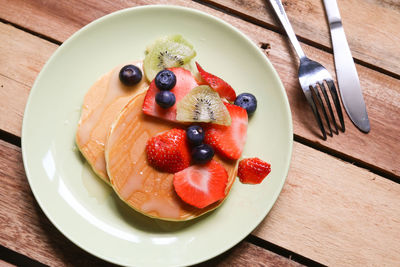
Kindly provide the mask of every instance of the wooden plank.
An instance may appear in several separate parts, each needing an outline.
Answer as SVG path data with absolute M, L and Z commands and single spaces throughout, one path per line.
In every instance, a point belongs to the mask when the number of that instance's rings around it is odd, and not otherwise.
M 14 27 L 1 22 L 0 33 L 3 39 L 0 43 L 0 59 L 3 64 L 0 65 L 0 73 L 6 73 L 8 78 L 9 78 L 30 87 L 36 78 L 37 75 L 49 57 L 55 50 L 58 46 L 33 35 L 29 35 L 29 44 L 26 44 L 27 39 L 27 35 L 24 31 L 18 30 Z
M 247 242 L 243 241 L 230 250 L 210 260 L 198 265 L 198 267 L 206 267 L 210 266 L 221 267 L 229 267 L 233 266 L 237 267 L 258 266 L 270 267 L 277 266 L 298 267 L 303 265 L 278 255 L 272 252 Z
M 16 265 L 11 264 L 0 259 L 0 267 L 15 267 Z
M 268 56 L 278 72 L 282 80 L 287 92 L 292 111 L 294 128 L 294 134 L 314 145 L 341 155 L 349 160 L 356 161 L 369 167 L 400 178 L 400 157 L 393 157 L 393 153 L 400 152 L 400 124 L 396 121 L 400 111 L 400 80 L 391 77 L 365 67 L 357 65 L 371 123 L 371 132 L 367 135 L 359 132 L 345 114 L 346 132 L 324 142 L 319 137 L 319 130 L 308 105 L 298 84 L 296 59 L 285 38 L 280 35 L 231 16 L 196 3 L 176 0 L 171 3 L 189 6 L 207 12 L 221 18 L 235 26 L 244 32 L 257 44 L 268 42 L 271 46 Z M 0 58 L 9 53 L 15 62 L 25 62 L 19 57 L 28 51 L 39 49 L 40 44 L 35 44 L 31 47 L 31 41 L 39 39 L 12 27 L 7 38 L 12 39 L 14 35 L 20 36 L 17 42 L 25 44 L 17 50 L 11 47 L 15 42 L 10 40 L 0 51 Z M 13 77 L 22 83 L 28 84 L 32 81 L 29 74 L 27 79 L 23 74 L 25 70 L 28 72 L 33 70 L 38 72 L 38 67 L 32 68 L 29 63 L 22 63 L 17 66 L 20 72 L 17 77 L 12 67 L 8 68 L 8 63 L 0 70 L 0 74 L 6 77 Z M 330 72 L 334 75 L 332 55 L 310 46 L 303 45 L 305 51 L 326 66 Z M 37 62 L 44 62 L 56 47 L 46 41 L 40 40 L 45 47 L 50 46 L 50 49 L 45 49 L 40 53 L 35 55 L 39 58 L 31 59 Z M 5 122 L 1 125 L 7 125 L 6 131 L 19 133 L 19 126 L 12 128 L 12 124 Z M 113 11 L 112 9 L 99 3 L 96 7 L 104 13 Z M 79 2 L 74 2 L 74 7 L 83 10 L 86 6 Z M 16 95 L 7 92 L 2 93 L 10 98 L 19 97 Z M 8 107 L 12 109 L 19 109 L 21 114 L 24 107 Z M 147 1 L 144 3 L 164 3 L 161 1 Z M 59 33 L 67 34 L 60 25 Z M 13 117 L 6 117 L 7 120 L 20 120 Z M 66 26 L 69 21 L 63 17 L 63 22 Z M 40 20 L 30 24 L 40 24 Z M 32 9 L 31 13 L 39 12 Z M 53 15 L 58 12 L 55 8 Z M 86 13 L 81 13 L 84 18 Z M 0 24 L 1 28 L 6 27 Z
M 0 72 L 0 128 L 15 135 L 20 136 L 22 123 L 23 113 L 24 112 L 23 107 L 25 106 L 28 96 L 30 88 L 24 84 L 4 76 Z
M 368 1 L 360 0 L 337 0 L 339 7 L 346 35 L 353 57 L 370 65 L 374 65 L 387 71 L 395 74 L 400 75 L 400 46 L 396 44 L 400 43 L 400 35 L 397 33 L 400 28 L 400 5 L 394 1 L 386 1 L 372 0 Z M 327 48 L 331 48 L 329 28 L 324 9 L 323 2 L 315 0 L 300 1 L 292 0 L 287 0 L 282 2 L 296 34 L 300 37 Z M 281 30 L 279 22 L 274 18 L 274 14 L 269 5 L 268 1 L 262 0 L 245 1 L 231 0 L 204 0 L 204 2 L 214 5 L 261 25 Z
M 380 265 L 393 266 L 400 261 L 400 206 L 395 204 L 400 202 L 400 185 L 365 170 L 303 145 L 295 143 L 292 165 L 288 178 L 280 197 L 268 216 L 253 234 L 267 241 L 321 263 L 332 265 Z M 66 240 L 46 218 L 34 200 L 28 185 L 21 162 L 20 149 L 0 140 L 0 175 L 2 182 L 0 189 L 0 241 L 2 245 L 46 264 L 59 265 L 68 264 L 76 266 L 86 264 L 101 263 Z M 222 256 L 223 261 L 246 262 L 251 259 L 262 259 L 252 257 L 260 250 L 251 246 L 247 249 L 239 248 L 235 249 L 226 256 Z M 264 253 L 262 257 L 270 257 Z
M 93 265 L 106 266 L 103 262 L 85 252 L 70 242 L 54 227 L 43 213 L 35 201 L 25 176 L 20 149 L 10 144 L 0 141 L 0 175 L 2 183 L 0 191 L 1 200 L 0 205 L 1 214 L 0 219 L 0 241 L 3 246 L 37 260 L 47 265 L 58 266 L 68 265 L 73 266 L 86 266 Z
M 0 72 L 0 128 L 17 136 L 20 136 L 24 108 L 29 94 L 30 89 L 36 77 L 45 63 L 58 46 L 54 44 L 3 23 L 0 23 L 0 35 L 3 41 L 0 44 Z
M 400 184 L 390 181 L 368 171 L 337 159 L 329 155 L 321 153 L 309 147 L 295 143 L 292 163 L 287 180 L 280 196 L 268 216 L 259 226 L 253 234 L 291 250 L 297 253 L 329 266 L 398 266 L 400 259 L 400 207 Z
M 20 148 L 19 148 L 0 140 L 0 174 L 2 185 L 0 188 L 0 244 L 4 246 L 34 259 L 48 265 L 55 266 L 109 266 L 109 264 L 85 252 L 71 242 L 66 238 L 54 227 L 43 213 L 37 204 L 32 194 L 23 169 Z M 227 252 L 202 264 L 202 266 L 247 266 L 251 265 L 268 266 L 302 266 L 286 258 L 247 242 L 243 241 Z
M 396 44 L 400 42 L 398 31 L 400 27 L 400 6 L 392 1 L 386 1 L 372 0 L 368 1 L 358 0 L 338 0 L 346 35 L 354 57 L 359 60 L 378 67 L 390 72 L 400 75 L 400 47 Z M 78 29 L 95 19 L 111 12 L 127 7 L 150 4 L 174 4 L 190 6 L 197 5 L 183 1 L 168 1 L 164 0 L 154 1 L 145 0 L 111 1 L 83 1 L 75 0 L 66 2 L 62 1 L 52 1 L 0 0 L 0 17 L 4 19 L 22 26 L 33 31 L 38 32 L 62 42 Z M 324 12 L 322 1 L 312 0 L 302 1 L 288 0 L 283 2 L 296 33 L 303 38 L 328 48 L 331 48 L 329 31 Z M 242 1 L 234 0 L 204 0 L 204 2 L 214 4 L 262 25 L 276 29 L 279 25 L 265 0 Z

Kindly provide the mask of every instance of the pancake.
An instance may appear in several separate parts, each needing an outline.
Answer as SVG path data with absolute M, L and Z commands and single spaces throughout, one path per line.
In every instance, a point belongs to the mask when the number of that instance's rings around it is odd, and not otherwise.
M 110 131 L 105 152 L 107 165 L 107 169 L 111 184 L 120 198 L 131 207 L 139 212 L 151 217 L 165 220 L 176 221 L 180 221 L 189 220 L 197 217 L 218 207 L 224 200 L 218 201 L 202 209 L 191 206 L 182 201 L 176 193 L 173 186 L 173 174 L 161 172 L 155 169 L 148 163 L 145 149 L 147 140 L 159 133 L 174 128 L 178 128 L 182 126 L 168 122 L 146 115 L 142 112 L 142 105 L 145 97 L 145 93 L 136 96 L 130 100 L 114 123 Z M 226 190 L 226 196 L 228 194 L 233 183 L 234 183 L 237 171 L 237 161 L 230 161 L 224 160 L 215 155 L 213 159 L 223 164 L 228 173 L 228 184 Z
M 125 65 L 120 65 L 101 77 L 96 81 L 85 95 L 82 108 L 81 116 L 76 134 L 76 143 L 79 149 L 96 174 L 105 181 L 109 182 L 106 167 L 104 152 L 104 146 L 108 132 L 113 122 L 123 108 L 133 96 L 144 91 L 149 86 L 144 76 L 140 82 L 134 86 L 126 86 L 119 81 L 119 71 Z M 142 70 L 142 61 L 130 62 Z

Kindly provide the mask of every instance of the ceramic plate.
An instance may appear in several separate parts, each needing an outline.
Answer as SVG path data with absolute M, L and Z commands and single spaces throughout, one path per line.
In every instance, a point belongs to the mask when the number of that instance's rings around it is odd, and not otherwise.
M 147 6 L 123 10 L 106 16 L 91 23 L 73 35 L 54 53 L 37 78 L 31 91 L 25 112 L 22 133 L 22 149 L 26 173 L 34 195 L 44 212 L 55 226 L 68 238 L 83 249 L 105 260 L 121 265 L 156 266 L 189 265 L 207 260 L 229 249 L 248 235 L 265 217 L 279 195 L 287 174 L 291 156 L 292 142 L 292 128 L 291 115 L 286 94 L 278 75 L 267 58 L 246 36 L 230 25 L 221 20 L 204 13 L 186 8 L 170 6 Z M 219 209 L 192 221 L 180 223 L 158 221 L 137 213 L 122 203 L 107 185 L 95 177 L 75 146 L 74 138 L 84 95 L 97 78 L 117 65 L 138 59 L 143 59 L 145 47 L 158 37 L 177 33 L 181 34 L 194 45 L 197 55 L 195 59 L 210 72 L 218 75 L 230 83 L 237 92 L 251 92 L 258 97 L 258 109 L 249 122 L 248 137 L 243 157 L 260 157 L 272 164 L 272 172 L 262 184 L 254 186 L 235 183 L 228 198 Z

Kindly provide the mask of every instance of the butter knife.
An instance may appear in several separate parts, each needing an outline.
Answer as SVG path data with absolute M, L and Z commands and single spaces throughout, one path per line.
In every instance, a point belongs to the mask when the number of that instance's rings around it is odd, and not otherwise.
M 336 0 L 323 0 L 329 24 L 333 49 L 334 58 L 338 84 L 339 89 L 343 105 L 349 117 L 356 127 L 362 132 L 367 133 L 370 131 L 370 124 L 358 76 L 352 56 L 347 41 L 343 28 L 338 6 Z

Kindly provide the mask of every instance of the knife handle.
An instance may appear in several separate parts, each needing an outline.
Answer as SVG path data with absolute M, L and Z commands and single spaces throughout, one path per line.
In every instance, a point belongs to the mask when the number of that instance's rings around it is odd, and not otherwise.
M 342 24 L 339 9 L 336 0 L 323 0 L 329 23 L 331 28 L 340 27 L 342 26 Z

